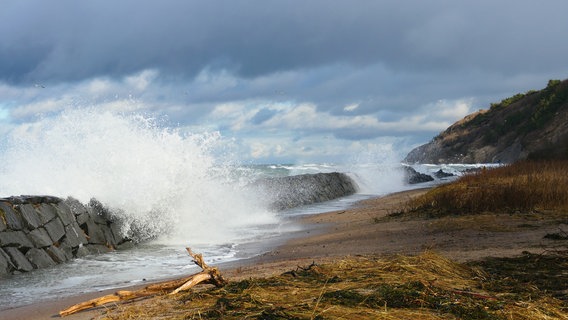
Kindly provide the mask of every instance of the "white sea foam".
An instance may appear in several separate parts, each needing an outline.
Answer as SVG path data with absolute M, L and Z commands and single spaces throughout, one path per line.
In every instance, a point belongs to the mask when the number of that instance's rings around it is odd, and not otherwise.
M 230 160 L 224 163 L 215 158 L 211 151 L 224 142 L 218 133 L 183 134 L 176 130 L 162 127 L 153 119 L 138 115 L 124 115 L 90 109 L 67 110 L 59 116 L 43 119 L 34 123 L 22 125 L 14 130 L 3 144 L 0 159 L 0 197 L 23 194 L 44 194 L 64 197 L 71 196 L 86 204 L 93 197 L 114 210 L 126 222 L 125 226 L 137 226 L 139 233 L 146 237 L 162 236 L 172 241 L 183 243 L 222 243 L 235 237 L 235 230 L 246 224 L 274 223 L 276 218 L 269 212 L 258 205 L 254 196 L 244 194 L 238 184 L 223 168 Z

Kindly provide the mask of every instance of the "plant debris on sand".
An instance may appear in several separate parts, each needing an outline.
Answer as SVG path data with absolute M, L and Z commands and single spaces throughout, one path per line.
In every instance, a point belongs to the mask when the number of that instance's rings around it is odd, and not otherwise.
M 539 283 L 528 273 L 522 277 L 515 272 L 527 261 L 501 260 L 490 260 L 468 265 L 455 263 L 435 253 L 429 251 L 417 256 L 398 256 L 387 258 L 368 256 L 346 257 L 323 265 L 314 264 L 294 269 L 277 276 L 262 278 L 253 278 L 232 282 L 222 288 L 212 288 L 175 295 L 154 298 L 108 311 L 104 318 L 113 320 L 134 319 L 345 319 L 567 319 L 568 306 L 565 293 L 559 295 L 555 290 L 556 299 L 550 295 L 547 288 L 541 289 Z M 557 279 L 559 283 L 568 283 L 568 276 L 562 273 Z M 556 253 L 559 259 L 561 254 L 566 262 L 567 253 Z

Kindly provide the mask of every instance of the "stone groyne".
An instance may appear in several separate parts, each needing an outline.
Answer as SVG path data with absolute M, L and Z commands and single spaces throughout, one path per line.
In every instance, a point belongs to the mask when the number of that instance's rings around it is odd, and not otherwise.
M 34 269 L 49 267 L 78 257 L 105 252 L 130 245 L 131 241 L 121 235 L 119 221 L 114 221 L 102 205 L 94 199 L 87 206 L 72 198 L 65 199 L 49 196 L 21 196 L 16 197 L 0 198 L 0 276 L 4 275 L 30 271 Z
M 351 195 L 357 192 L 358 187 L 354 180 L 344 173 L 332 172 L 334 173 L 327 173 L 307 174 L 291 176 L 264 179 L 257 181 L 254 185 L 266 199 L 272 209 L 279 210 L 283 210 L 304 205 L 332 200 L 341 197 Z
M 73 198 L 62 199 L 50 196 L 18 196 L 16 197 L 0 198 L 0 277 L 5 275 L 31 271 L 35 269 L 50 267 L 86 255 L 103 253 L 132 246 L 133 241 L 121 233 L 122 223 L 99 202 L 93 198 L 86 206 Z M 357 191 L 357 184 L 348 176 L 341 173 L 319 173 L 259 180 L 250 187 L 264 197 L 271 208 L 275 210 L 282 210 L 308 204 L 327 201 L 352 194 Z

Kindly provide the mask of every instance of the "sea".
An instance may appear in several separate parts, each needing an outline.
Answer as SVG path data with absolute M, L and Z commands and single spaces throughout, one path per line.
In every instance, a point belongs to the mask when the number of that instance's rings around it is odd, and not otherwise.
M 86 204 L 92 198 L 97 199 L 128 223 L 143 226 L 140 241 L 134 248 L 81 258 L 50 268 L 0 278 L 0 310 L 52 299 L 134 285 L 199 272 L 184 247 L 203 254 L 209 266 L 253 257 L 264 253 L 303 227 L 294 221 L 297 216 L 344 209 L 363 199 L 444 182 L 438 179 L 428 184 L 409 185 L 405 181 L 400 161 L 390 152 L 345 163 L 252 164 L 242 162 L 234 151 L 233 141 L 222 137 L 217 133 L 190 134 L 182 130 L 169 128 L 158 120 L 147 116 L 84 109 L 72 110 L 13 128 L 0 142 L 0 197 L 19 195 L 50 195 L 64 198 L 72 197 Z M 261 178 L 291 176 L 322 172 L 343 172 L 355 180 L 359 187 L 357 194 L 326 202 L 280 211 L 271 210 L 263 194 L 256 194 L 244 187 Z M 451 164 L 447 165 L 412 165 L 419 172 L 432 174 L 439 170 L 459 176 L 467 169 L 484 165 Z

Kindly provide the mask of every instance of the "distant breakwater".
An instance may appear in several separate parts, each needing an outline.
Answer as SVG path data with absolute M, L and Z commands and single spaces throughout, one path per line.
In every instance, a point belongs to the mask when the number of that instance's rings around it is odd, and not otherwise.
M 358 187 L 354 180 L 344 173 L 332 172 L 334 173 L 327 173 L 307 174 L 292 176 L 268 178 L 259 180 L 252 187 L 258 188 L 268 202 L 271 208 L 275 210 L 283 210 L 309 204 L 323 202 L 346 196 L 351 195 L 357 192 Z
M 104 253 L 133 246 L 133 241 L 122 233 L 122 222 L 112 212 L 96 199 L 92 199 L 88 204 L 83 204 L 72 198 L 63 199 L 51 196 L 16 196 L 0 199 L 0 277 L 10 274 L 25 272 L 54 266 L 72 259 L 94 254 Z M 273 210 L 282 210 L 308 204 L 322 202 L 353 194 L 357 191 L 357 185 L 350 177 L 342 173 L 319 173 L 294 176 L 262 179 L 250 186 L 264 198 Z

